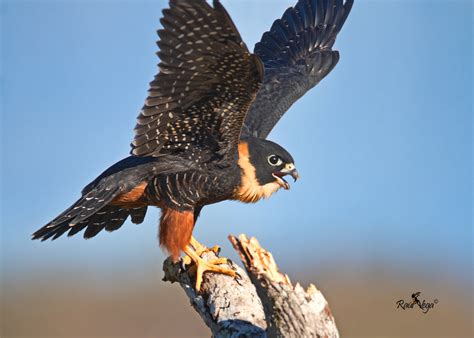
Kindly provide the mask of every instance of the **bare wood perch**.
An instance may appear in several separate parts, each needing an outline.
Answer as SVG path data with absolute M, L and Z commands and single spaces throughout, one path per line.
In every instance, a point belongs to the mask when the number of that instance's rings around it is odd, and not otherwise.
M 257 240 L 242 234 L 238 238 L 234 236 L 229 236 L 230 241 L 239 255 L 248 273 L 234 263 L 228 263 L 241 277 L 237 279 L 224 275 L 212 273 L 205 274 L 200 294 L 194 291 L 194 276 L 179 263 L 173 263 L 168 258 L 164 263 L 165 280 L 173 282 L 179 282 L 189 298 L 193 306 L 203 319 L 207 326 L 211 329 L 213 337 L 339 337 L 334 318 L 322 293 L 312 283 L 306 291 L 297 283 L 294 287 L 287 275 L 280 272 L 271 253 L 261 247 Z M 203 258 L 207 260 L 217 257 L 212 251 L 205 254 Z
M 229 263 L 230 267 L 234 269 L 241 278 L 237 279 L 226 275 L 213 273 L 205 273 L 199 295 L 195 289 L 195 276 L 179 263 L 172 263 L 171 258 L 164 261 L 163 269 L 165 273 L 164 281 L 179 282 L 189 298 L 193 307 L 200 315 L 205 323 L 211 330 L 214 337 L 266 337 L 266 325 L 265 316 L 262 305 L 255 288 L 245 271 L 233 262 Z M 208 261 L 217 257 L 213 251 L 203 254 L 202 258 Z

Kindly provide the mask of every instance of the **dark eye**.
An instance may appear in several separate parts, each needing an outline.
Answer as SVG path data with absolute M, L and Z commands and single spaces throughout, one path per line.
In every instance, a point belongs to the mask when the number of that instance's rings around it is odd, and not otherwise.
M 276 155 L 269 155 L 267 159 L 269 164 L 273 166 L 277 166 L 282 164 L 282 161 L 280 157 Z

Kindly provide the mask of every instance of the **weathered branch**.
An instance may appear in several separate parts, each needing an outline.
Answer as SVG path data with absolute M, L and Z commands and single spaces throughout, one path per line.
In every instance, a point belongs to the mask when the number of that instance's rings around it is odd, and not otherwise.
M 239 255 L 248 273 L 234 263 L 228 263 L 241 277 L 237 279 L 224 275 L 212 273 L 205 273 L 201 293 L 197 294 L 194 288 L 194 277 L 188 268 L 182 267 L 180 263 L 172 263 L 169 259 L 164 262 L 165 280 L 173 282 L 179 282 L 190 299 L 193 306 L 203 319 L 207 326 L 211 329 L 213 337 L 339 337 L 334 318 L 322 293 L 312 283 L 306 291 L 297 283 L 294 287 L 288 276 L 280 272 L 271 254 L 260 246 L 259 242 L 254 238 L 248 238 L 245 234 L 238 237 L 229 236 L 230 241 Z M 217 257 L 211 250 L 202 257 L 207 261 Z
M 252 283 L 244 270 L 232 262 L 227 264 L 237 272 L 240 278 L 235 278 L 217 273 L 205 273 L 199 294 L 195 290 L 195 275 L 189 272 L 189 268 L 184 268 L 181 263 L 174 263 L 168 258 L 164 263 L 163 269 L 165 273 L 164 281 L 179 282 L 189 298 L 193 307 L 200 315 L 206 324 L 211 330 L 214 337 L 265 337 L 266 324 L 262 304 Z M 203 254 L 202 258 L 207 261 L 217 258 L 213 251 Z
M 339 337 L 334 318 L 322 293 L 312 283 L 305 292 L 298 282 L 294 287 L 288 276 L 280 272 L 271 253 L 262 248 L 256 238 L 249 238 L 245 235 L 241 235 L 237 238 L 233 236 L 228 237 L 239 254 L 246 268 L 263 304 L 268 328 L 267 333 L 269 337 Z

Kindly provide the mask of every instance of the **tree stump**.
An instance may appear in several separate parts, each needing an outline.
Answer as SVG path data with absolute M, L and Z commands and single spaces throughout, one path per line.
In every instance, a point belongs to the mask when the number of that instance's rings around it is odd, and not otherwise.
M 174 263 L 169 259 L 165 260 L 163 267 L 165 274 L 164 280 L 172 282 L 179 282 L 189 298 L 192 305 L 212 332 L 212 337 L 339 337 L 335 321 L 328 304 L 321 292 L 312 284 L 305 290 L 298 282 L 294 287 L 288 276 L 280 271 L 271 253 L 261 247 L 256 238 L 249 238 L 243 234 L 237 237 L 230 235 L 229 239 L 242 260 L 246 271 L 233 262 L 227 264 L 238 273 L 239 278 L 213 273 L 205 273 L 200 293 L 195 292 L 195 277 L 180 262 Z M 217 257 L 215 253 L 211 251 L 203 255 L 204 260 L 211 260 Z

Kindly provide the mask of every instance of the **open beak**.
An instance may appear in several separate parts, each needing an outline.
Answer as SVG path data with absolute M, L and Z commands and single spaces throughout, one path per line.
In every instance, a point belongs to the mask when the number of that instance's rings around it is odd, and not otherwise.
M 288 183 L 284 178 L 284 176 L 289 175 L 291 175 L 295 182 L 299 177 L 299 174 L 295 167 L 293 163 L 287 163 L 284 168 L 278 172 L 272 174 L 276 179 L 278 184 L 283 188 L 286 190 L 290 189 L 290 185 Z

